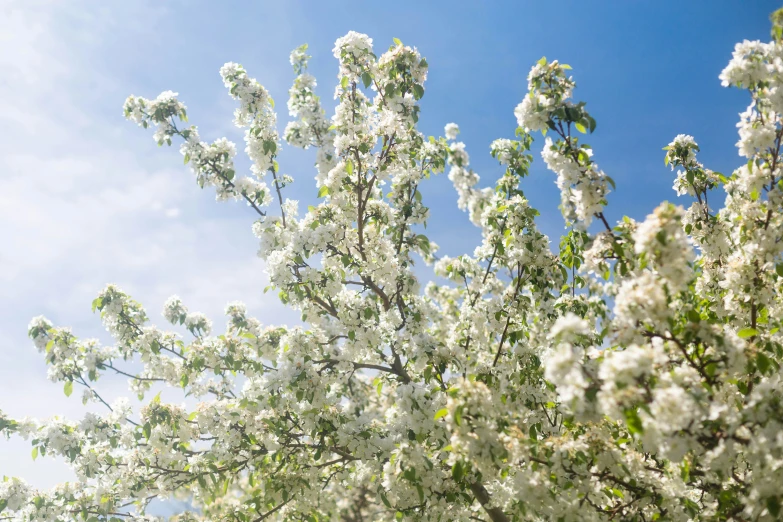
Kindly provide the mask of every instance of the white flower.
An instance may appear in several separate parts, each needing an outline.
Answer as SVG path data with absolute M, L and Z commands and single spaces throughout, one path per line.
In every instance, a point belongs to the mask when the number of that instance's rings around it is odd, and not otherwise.
M 637 228 L 633 234 L 635 253 L 644 254 L 659 274 L 664 277 L 670 285 L 672 290 L 678 290 L 684 287 L 692 276 L 692 271 L 688 263 L 694 259 L 695 255 L 689 240 L 682 227 L 684 212 L 683 208 L 669 203 L 662 203 Z
M 174 295 L 167 300 L 164 305 L 163 316 L 169 322 L 173 324 L 182 324 L 184 321 L 188 313 L 187 309 L 178 296 Z
M 559 339 L 567 341 L 573 341 L 579 335 L 588 335 L 590 332 L 589 324 L 583 319 L 568 311 L 564 316 L 559 317 L 551 329 L 548 335 L 549 339 Z
M 459 126 L 455 123 L 450 123 L 445 126 L 444 132 L 448 140 L 456 140 L 459 133 Z
M 549 119 L 549 114 L 548 105 L 545 99 L 541 97 L 526 96 L 515 109 L 514 114 L 516 117 L 518 125 L 527 132 L 541 131 L 547 128 L 547 123 Z
M 668 433 L 678 431 L 688 427 L 698 408 L 693 399 L 684 389 L 676 385 L 661 387 L 657 387 L 654 392 L 654 399 L 650 406 L 650 411 L 658 430 L 664 433 Z
M 638 276 L 627 279 L 620 284 L 615 301 L 615 317 L 614 324 L 621 338 L 632 338 L 636 336 L 636 329 L 639 323 L 648 324 L 654 327 L 663 327 L 669 314 L 667 298 L 661 280 L 647 270 Z
M 18 478 L 12 478 L 9 480 L 0 481 L 0 500 L 4 501 L 7 508 L 11 511 L 17 511 L 28 502 L 30 496 L 33 491 L 31 487 L 22 480 Z
M 748 88 L 766 80 L 771 73 L 771 69 L 766 61 L 774 45 L 763 43 L 759 41 L 745 41 L 736 44 L 732 60 L 719 76 L 723 87 L 733 85 Z
M 580 402 L 584 399 L 584 393 L 589 383 L 583 370 L 584 356 L 584 350 L 567 343 L 560 343 L 544 358 L 544 377 L 556 386 L 561 400 L 573 410 L 578 410 Z

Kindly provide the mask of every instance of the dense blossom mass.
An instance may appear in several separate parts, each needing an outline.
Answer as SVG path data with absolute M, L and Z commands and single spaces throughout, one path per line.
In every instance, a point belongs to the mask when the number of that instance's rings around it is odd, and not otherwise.
M 239 64 L 224 64 L 219 74 L 237 106 L 234 122 L 245 131 L 245 151 L 253 163 L 248 176 L 235 169 L 236 145 L 225 139 L 203 142 L 176 93 L 166 91 L 153 100 L 131 95 L 125 105 L 126 118 L 153 131 L 158 144 L 178 144 L 200 187 L 215 189 L 218 200 L 243 200 L 258 217 L 253 226 L 271 285 L 283 303 L 301 313 L 302 327 L 264 325 L 237 302 L 226 306 L 227 330 L 215 333 L 212 322 L 175 296 L 165 302 L 162 317 L 190 333 L 183 336 L 154 325 L 143 307 L 114 285 L 108 285 L 92 303 L 116 343 L 107 347 L 38 316 L 29 324 L 29 335 L 49 366 L 49 377 L 107 409 L 78 421 L 14 419 L 0 413 L 0 432 L 32 441 L 33 456 L 50 456 L 70 463 L 78 480 L 44 491 L 7 476 L 0 483 L 0 519 L 16 522 L 153 520 L 147 509 L 152 499 L 180 498 L 193 507 L 172 519 L 253 522 L 264 520 L 600 521 L 780 520 L 783 515 L 783 340 L 783 168 L 780 164 L 783 109 L 783 44 L 778 27 L 771 43 L 741 42 L 720 78 L 724 85 L 748 90 L 752 102 L 738 122 L 741 166 L 727 177 L 700 164 L 695 139 L 679 134 L 665 149 L 665 163 L 676 171 L 674 189 L 688 204 L 663 203 L 641 222 L 625 217 L 613 224 L 606 209 L 614 181 L 598 167 L 593 149 L 583 140 L 597 127 L 585 104 L 572 99 L 575 82 L 566 64 L 541 59 L 529 73 L 529 91 L 516 109 L 517 134 L 492 142 L 489 152 L 505 169 L 493 187 L 482 187 L 455 123 L 445 126 L 445 138 L 425 137 L 416 129 L 428 66 L 417 50 L 397 41 L 379 56 L 370 37 L 352 31 L 337 41 L 333 51 L 339 66 L 335 114 L 328 118 L 309 73 L 306 45 L 290 54 L 296 76 L 287 106 L 291 119 L 280 135 L 271 94 Z M 447 171 L 460 205 L 484 238 L 471 254 L 437 257 L 437 246 L 420 232 L 431 215 L 422 198 L 428 177 Z M 543 134 L 540 156 L 555 176 L 567 229 L 555 254 L 536 224 L 537 212 L 520 188 L 534 158 L 534 137 Z M 318 204 L 302 210 L 284 194 L 292 178 L 282 174 L 276 158 L 283 145 L 315 149 Z M 161 382 L 200 400 L 194 407 L 165 403 L 158 394 L 139 409 L 127 400 L 103 401 L 96 384 L 104 374 L 123 374 L 140 397 Z M 414 274 L 415 262 L 431 263 L 441 282 L 422 285 Z

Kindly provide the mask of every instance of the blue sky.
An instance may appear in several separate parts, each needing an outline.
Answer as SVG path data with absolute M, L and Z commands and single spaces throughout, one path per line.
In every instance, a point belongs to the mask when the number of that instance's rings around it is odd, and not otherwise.
M 33 316 L 43 314 L 81 336 L 107 340 L 98 319 L 90 313 L 90 302 L 106 282 L 115 282 L 147 306 L 150 316 L 158 317 L 164 299 L 177 292 L 191 309 L 207 312 L 221 328 L 225 302 L 241 299 L 267 324 L 297 319 L 261 291 L 267 283 L 250 229 L 252 214 L 240 204 L 216 204 L 211 193 L 196 188 L 176 149 L 156 148 L 150 134 L 123 120 L 121 106 L 128 93 L 150 97 L 167 88 L 179 92 L 189 109 L 189 117 L 207 140 L 223 136 L 241 142 L 241 135 L 231 124 L 233 108 L 217 73 L 224 61 L 240 62 L 269 89 L 283 111 L 293 76 L 288 61 L 289 50 L 307 41 L 324 103 L 331 107 L 337 68 L 331 53 L 335 39 L 350 30 L 368 33 L 381 51 L 396 37 L 420 50 L 431 65 L 419 128 L 427 134 L 440 134 L 445 123 L 458 122 L 475 170 L 490 184 L 501 172 L 488 153 L 490 141 L 514 134 L 513 109 L 525 94 L 527 71 L 542 55 L 571 64 L 578 86 L 576 93 L 598 121 L 596 133 L 588 138 L 600 167 L 617 181 L 617 191 L 609 196 L 608 216 L 615 221 L 625 213 L 640 220 L 664 199 L 674 200 L 673 174 L 664 167 L 662 148 L 678 133 L 694 134 L 702 149 L 701 160 L 711 168 L 728 174 L 741 163 L 735 148 L 737 115 L 749 103 L 745 93 L 722 88 L 717 78 L 738 40 L 768 38 L 768 14 L 778 6 L 773 1 L 415 2 L 278 2 L 138 1 L 121 3 L 90 1 L 5 0 L 0 11 L 0 224 L 0 408 L 12 415 L 81 417 L 83 409 L 76 393 L 66 400 L 59 385 L 48 383 L 44 363 L 26 338 L 26 325 Z M 456 206 L 456 196 L 446 176 L 439 176 L 421 189 L 433 212 L 427 234 L 450 256 L 472 251 L 479 236 Z M 532 145 L 536 161 L 522 188 L 542 214 L 538 224 L 556 242 L 563 228 L 553 174 L 545 170 L 539 156 L 542 138 Z M 31 462 L 26 443 L 0 441 L 0 474 L 20 475 L 43 487 L 70 477 L 64 465 L 46 458 Z M 313 155 L 287 149 L 281 155 L 281 168 L 297 180 L 288 195 L 305 205 L 315 199 Z M 110 398 L 124 393 L 124 381 L 107 379 L 103 387 Z

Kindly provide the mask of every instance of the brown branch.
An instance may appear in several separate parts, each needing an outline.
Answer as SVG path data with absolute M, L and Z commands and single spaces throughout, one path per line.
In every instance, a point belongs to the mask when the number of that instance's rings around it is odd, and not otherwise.
M 493 361 L 493 368 L 496 366 L 499 360 L 505 340 L 507 336 L 508 330 L 511 320 L 511 309 L 509 311 L 506 322 L 496 354 Z M 517 269 L 518 271 L 516 289 L 515 287 L 514 295 L 512 299 L 512 304 L 516 299 L 519 293 L 522 283 L 521 264 L 518 264 Z
M 490 501 L 490 497 L 489 493 L 481 483 L 477 482 L 472 482 L 469 486 L 475 497 L 487 513 L 493 522 L 509 522 L 509 519 L 501 509 L 496 507 L 487 507 Z

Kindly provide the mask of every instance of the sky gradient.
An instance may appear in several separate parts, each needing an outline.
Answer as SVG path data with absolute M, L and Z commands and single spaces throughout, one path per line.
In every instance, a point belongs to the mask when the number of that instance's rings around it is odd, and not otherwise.
M 692 134 L 701 146 L 700 160 L 709 168 L 728 174 L 742 163 L 735 148 L 737 115 L 749 104 L 746 93 L 721 87 L 717 76 L 729 60 L 735 41 L 769 38 L 768 14 L 780 5 L 772 1 L 421 2 L 295 1 L 217 3 L 185 0 L 127 2 L 7 0 L 0 4 L 0 214 L 0 407 L 12 417 L 62 415 L 77 420 L 84 414 L 79 392 L 66 399 L 61 385 L 47 382 L 44 362 L 25 335 L 29 319 L 42 313 L 59 325 L 71 325 L 76 335 L 109 341 L 89 303 L 105 284 L 112 281 L 141 302 L 159 325 L 163 300 L 176 292 L 192 310 L 206 312 L 221 331 L 223 306 L 240 299 L 265 323 L 282 323 L 299 319 L 262 291 L 267 282 L 250 228 L 254 215 L 241 203 L 215 203 L 213 193 L 198 189 L 176 148 L 157 148 L 151 134 L 122 119 L 122 103 L 130 93 L 152 98 L 165 89 L 175 90 L 188 107 L 188 115 L 206 141 L 225 136 L 241 144 L 243 134 L 231 124 L 234 105 L 217 74 L 222 63 L 236 61 L 268 88 L 277 103 L 281 130 L 286 123 L 285 104 L 293 76 L 288 59 L 290 50 L 307 41 L 324 106 L 332 108 L 337 65 L 331 54 L 335 39 L 352 29 L 369 34 L 379 55 L 396 37 L 418 48 L 430 65 L 419 127 L 426 134 L 441 135 L 444 124 L 456 121 L 482 184 L 492 183 L 502 171 L 488 153 L 493 139 L 513 136 L 516 124 L 512 111 L 525 94 L 527 71 L 542 56 L 571 64 L 578 87 L 575 92 L 598 122 L 596 133 L 588 138 L 600 167 L 618 183 L 605 214 L 614 222 L 625 214 L 640 220 L 663 200 L 674 201 L 673 174 L 664 166 L 662 148 L 678 133 Z M 421 189 L 433 212 L 427 234 L 449 256 L 472 251 L 480 236 L 456 206 L 456 195 L 445 175 L 428 181 Z M 554 177 L 539 159 L 543 141 L 538 135 L 533 147 L 535 162 L 522 190 L 540 211 L 539 226 L 556 244 L 563 229 Z M 0 441 L 0 475 L 18 475 L 43 488 L 71 477 L 65 465 L 48 457 L 32 462 L 28 443 Z M 280 168 L 296 180 L 288 195 L 304 208 L 315 200 L 313 154 L 283 147 Z M 124 394 L 124 379 L 106 379 L 102 387 L 109 399 Z

